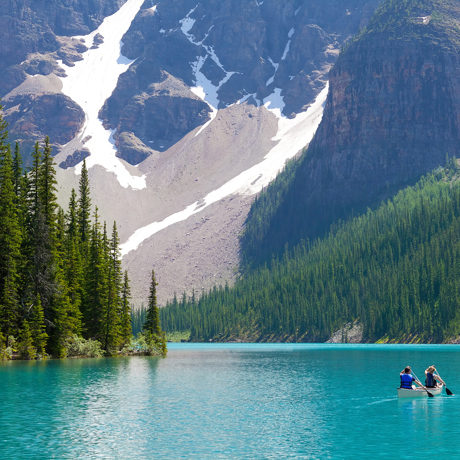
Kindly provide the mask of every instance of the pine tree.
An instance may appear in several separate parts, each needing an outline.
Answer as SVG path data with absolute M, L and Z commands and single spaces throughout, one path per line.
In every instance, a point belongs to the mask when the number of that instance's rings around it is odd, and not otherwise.
M 102 324 L 104 335 L 103 347 L 106 352 L 113 354 L 120 345 L 120 330 L 121 308 L 121 287 L 122 279 L 121 264 L 119 250 L 119 239 L 115 221 L 113 225 L 112 236 L 110 242 L 107 241 L 106 228 L 104 224 L 104 246 L 107 252 L 106 258 L 107 280 L 107 296 L 102 320 Z
M 52 238 L 54 237 L 57 213 L 56 212 L 58 207 L 57 202 L 57 190 L 56 186 L 57 184 L 55 167 L 53 158 L 51 154 L 51 148 L 48 135 L 46 136 L 39 171 L 39 191 L 38 191 L 42 207 L 42 211 L 45 218 L 45 221 L 49 229 L 49 233 Z
M 36 349 L 33 345 L 33 340 L 28 321 L 24 320 L 22 329 L 19 334 L 19 338 L 17 347 L 18 349 L 20 358 L 26 360 L 35 359 L 36 355 Z
M 144 325 L 144 330 L 147 335 L 147 339 L 150 345 L 158 349 L 160 354 L 165 355 L 167 351 L 165 335 L 161 329 L 159 311 L 157 301 L 156 287 L 158 284 L 156 281 L 154 270 L 152 268 L 151 276 L 150 293 L 149 293 L 147 313 L 146 321 Z
M 132 335 L 131 312 L 130 303 L 131 295 L 128 274 L 127 270 L 124 273 L 123 283 L 121 293 L 121 309 L 120 332 L 121 344 L 123 346 L 129 343 Z
M 91 231 L 91 224 L 90 219 L 91 209 L 90 188 L 89 183 L 88 172 L 86 166 L 86 161 L 84 158 L 81 173 L 81 177 L 79 183 L 78 217 L 78 226 L 80 242 L 84 245 L 88 243 Z
M 36 349 L 38 354 L 43 358 L 46 356 L 45 349 L 47 343 L 48 335 L 45 330 L 44 315 L 39 295 L 38 294 L 37 299 L 32 308 L 32 315 L 30 321 L 30 329 L 33 345 Z
M 19 197 L 20 195 L 22 176 L 23 178 L 22 158 L 18 142 L 16 142 L 15 147 L 13 158 L 13 167 L 14 187 L 16 196 Z
M 84 338 L 99 339 L 104 339 L 104 333 L 101 323 L 107 296 L 107 276 L 104 243 L 102 238 L 97 207 L 94 214 L 94 222 L 92 227 L 91 238 L 89 242 L 89 249 L 84 274 L 84 285 L 81 311 L 83 315 L 84 333 Z
M 18 266 L 20 262 L 20 248 L 22 237 L 18 217 L 16 199 L 14 191 L 13 173 L 11 153 L 9 146 L 0 145 L 0 329 L 8 336 L 14 333 L 17 328 L 19 319 L 18 276 Z M 0 141 L 4 138 L 0 133 Z
M 9 359 L 9 356 L 6 349 L 6 341 L 1 331 L 0 332 L 0 360 L 5 360 Z

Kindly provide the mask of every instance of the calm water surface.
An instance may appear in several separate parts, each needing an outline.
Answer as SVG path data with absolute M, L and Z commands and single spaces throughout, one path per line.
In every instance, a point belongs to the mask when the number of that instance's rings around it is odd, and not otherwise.
M 460 395 L 399 401 L 396 394 L 400 370 L 409 363 L 421 379 L 427 365 L 436 364 L 451 391 L 460 394 L 460 346 L 343 345 L 170 344 L 168 358 L 143 357 L 32 362 L 9 362 L 0 364 L 0 459 L 182 459 L 351 459 L 371 455 L 378 458 L 417 458 L 431 452 L 437 459 L 460 458 Z

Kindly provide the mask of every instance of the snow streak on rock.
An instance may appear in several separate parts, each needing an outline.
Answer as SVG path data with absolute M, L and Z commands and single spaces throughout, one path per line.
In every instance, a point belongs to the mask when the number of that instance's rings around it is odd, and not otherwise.
M 88 169 L 98 164 L 115 174 L 121 186 L 136 189 L 146 188 L 145 176 L 140 177 L 131 175 L 121 160 L 116 157 L 116 150 L 113 137 L 114 130 L 105 130 L 98 114 L 105 101 L 112 93 L 116 86 L 119 76 L 134 62 L 121 55 L 122 38 L 145 0 L 128 0 L 118 12 L 105 19 L 99 28 L 87 36 L 74 38 L 81 38 L 89 49 L 93 44 L 93 39 L 96 34 L 102 35 L 104 42 L 95 49 L 90 49 L 83 54 L 83 60 L 75 63 L 74 67 L 68 67 L 62 64 L 68 76 L 61 79 L 63 86 L 62 92 L 68 96 L 81 106 L 86 116 L 85 124 L 79 135 L 81 139 L 92 137 L 84 144 L 91 152 L 91 156 L 86 159 Z M 74 169 L 76 174 L 81 173 L 81 164 Z
M 273 66 L 275 70 L 273 76 L 269 78 L 266 83 L 266 86 L 268 86 L 273 82 L 277 71 L 279 67 L 279 65 L 278 63 L 274 63 L 272 59 L 269 57 L 268 59 Z
M 283 57 L 282 55 L 281 60 L 285 60 L 288 52 L 289 52 L 290 45 L 292 36 L 294 33 L 294 28 L 292 28 L 288 34 L 289 39 L 285 48 L 284 52 L 283 53 Z
M 211 119 L 194 135 L 197 136 L 210 124 L 217 114 L 218 108 L 220 102 L 217 94 L 220 87 L 228 81 L 235 72 L 227 72 L 222 65 L 213 48 L 203 44 L 209 33 L 199 42 L 196 41 L 194 35 L 189 33 L 196 21 L 189 16 L 195 11 L 196 7 L 189 12 L 185 18 L 180 21 L 182 31 L 187 38 L 192 44 L 203 47 L 206 52 L 206 56 L 199 56 L 197 61 L 191 64 L 195 78 L 195 87 L 190 88 L 192 92 L 206 102 L 212 110 L 210 115 Z M 208 58 L 212 59 L 217 66 L 225 73 L 225 77 L 221 80 L 217 86 L 212 84 L 201 71 L 202 67 Z
M 321 120 L 328 89 L 328 84 L 307 111 L 299 114 L 293 119 L 289 119 L 280 115 L 282 109 L 273 106 L 285 106 L 280 95 L 281 90 L 277 88 L 271 98 L 264 99 L 267 108 L 279 117 L 277 134 L 272 140 L 279 140 L 278 144 L 266 155 L 263 161 L 240 174 L 219 188 L 211 192 L 202 199 L 190 205 L 182 211 L 174 214 L 160 222 L 155 222 L 138 230 L 129 238 L 127 242 L 121 245 L 121 253 L 126 256 L 130 251 L 136 250 L 143 241 L 156 233 L 201 211 L 210 205 L 232 194 L 251 195 L 257 193 L 271 182 L 283 167 L 286 161 L 291 158 L 310 142 Z

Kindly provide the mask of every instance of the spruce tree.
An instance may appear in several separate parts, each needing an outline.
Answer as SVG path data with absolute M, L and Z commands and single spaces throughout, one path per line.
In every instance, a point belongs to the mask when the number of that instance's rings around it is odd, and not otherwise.
M 120 330 L 121 308 L 121 286 L 122 280 L 121 263 L 119 249 L 119 239 L 116 224 L 114 222 L 111 240 L 107 242 L 106 227 L 104 224 L 104 235 L 103 239 L 107 254 L 106 256 L 107 266 L 107 295 L 104 312 L 101 321 L 103 326 L 104 338 L 103 347 L 106 352 L 113 354 L 118 348 L 120 344 Z
M 87 244 L 90 237 L 91 229 L 91 223 L 90 219 L 91 209 L 90 188 L 87 168 L 86 167 L 86 161 L 84 158 L 81 173 L 81 177 L 79 183 L 78 215 L 78 223 L 79 237 L 80 241 L 83 245 Z
M 19 317 L 18 278 L 18 266 L 20 262 L 20 248 L 22 236 L 17 211 L 16 196 L 14 192 L 13 171 L 11 153 L 9 146 L 0 145 L 0 329 L 4 332 L 6 336 L 12 335 L 17 329 Z
M 104 332 L 101 323 L 107 296 L 107 276 L 105 255 L 104 244 L 99 221 L 98 208 L 96 207 L 89 246 L 87 260 L 84 273 L 84 287 L 81 308 L 83 316 L 83 322 L 84 338 L 99 339 L 104 339 Z
M 128 274 L 127 270 L 124 273 L 123 283 L 121 293 L 121 310 L 120 331 L 121 345 L 123 346 L 129 344 L 132 335 L 131 312 L 130 303 L 131 295 Z
M 47 343 L 48 335 L 45 329 L 44 314 L 39 295 L 38 294 L 37 299 L 32 308 L 31 316 L 30 321 L 30 329 L 33 345 L 36 349 L 38 354 L 43 358 L 46 356 L 45 349 Z
M 28 321 L 24 320 L 22 329 L 19 334 L 19 338 L 17 346 L 20 358 L 26 360 L 35 359 L 36 355 L 36 349 L 33 345 L 33 340 Z
M 22 158 L 18 142 L 16 142 L 14 151 L 13 160 L 13 167 L 14 187 L 16 196 L 19 197 L 20 195 L 22 176 L 23 178 Z
M 46 224 L 48 225 L 50 236 L 54 238 L 58 204 L 57 206 L 57 184 L 55 167 L 53 158 L 51 154 L 51 147 L 48 136 L 46 136 L 39 171 L 39 195 Z
M 158 284 L 156 281 L 154 270 L 152 268 L 151 276 L 151 280 L 146 319 L 144 326 L 144 331 L 146 332 L 149 345 L 157 349 L 160 354 L 165 355 L 167 351 L 165 335 L 161 329 L 160 322 L 159 311 L 157 301 L 156 287 Z

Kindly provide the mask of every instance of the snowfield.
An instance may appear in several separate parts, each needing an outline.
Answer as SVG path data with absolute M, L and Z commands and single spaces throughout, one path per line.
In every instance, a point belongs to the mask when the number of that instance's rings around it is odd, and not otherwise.
M 78 136 L 82 139 L 92 137 L 85 144 L 92 154 L 85 160 L 88 168 L 98 165 L 115 174 L 121 186 L 139 190 L 146 187 L 145 177 L 130 174 L 120 159 L 116 157 L 116 150 L 113 137 L 114 131 L 104 129 L 102 122 L 97 116 L 107 98 L 113 93 L 120 75 L 128 69 L 132 62 L 121 54 L 122 38 L 145 0 L 129 0 L 118 12 L 105 19 L 99 28 L 87 36 L 74 38 L 83 40 L 87 47 L 91 48 L 95 34 L 102 35 L 104 42 L 96 49 L 90 49 L 83 54 L 83 60 L 76 62 L 72 68 L 61 63 L 68 77 L 61 78 L 63 86 L 62 92 L 78 103 L 85 113 L 86 117 L 84 126 Z M 75 169 L 76 175 L 81 173 L 81 163 Z

